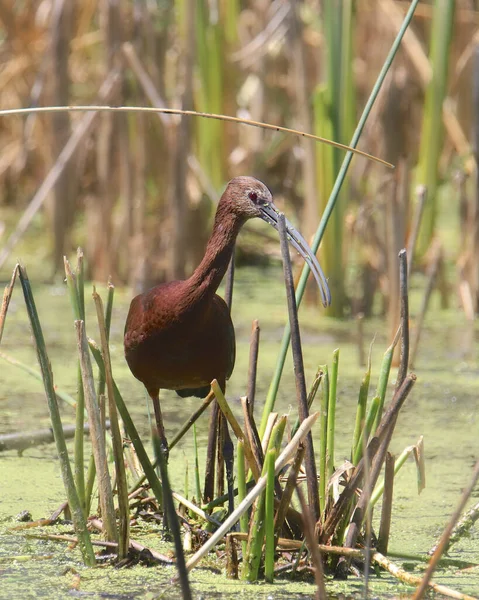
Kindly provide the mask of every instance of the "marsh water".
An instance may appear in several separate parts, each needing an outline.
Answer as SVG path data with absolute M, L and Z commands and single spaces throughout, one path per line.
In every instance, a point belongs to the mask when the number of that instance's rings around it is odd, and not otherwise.
M 463 488 L 469 483 L 479 444 L 478 425 L 479 386 L 477 329 L 452 302 L 449 310 L 440 310 L 438 299 L 433 297 L 414 370 L 419 378 L 399 418 L 390 450 L 397 455 L 424 435 L 426 465 L 426 489 L 418 496 L 415 463 L 411 460 L 402 468 L 395 482 L 390 551 L 424 555 L 435 542 L 459 500 Z M 14 517 L 27 509 L 35 520 L 50 515 L 65 499 L 54 444 L 25 450 L 21 456 L 12 451 L 0 453 L 0 598 L 58 598 L 69 597 L 114 598 L 179 597 L 179 591 L 167 584 L 173 573 L 172 568 L 136 566 L 122 571 L 106 565 L 91 570 L 82 566 L 79 552 L 66 544 L 26 537 Z M 272 374 L 286 318 L 286 304 L 279 267 L 262 270 L 247 268 L 237 270 L 232 313 L 237 337 L 237 363 L 227 391 L 228 400 L 238 409 L 237 399 L 245 393 L 251 322 L 256 317 L 260 320 L 261 337 L 255 414 L 258 420 Z M 310 383 L 318 365 L 331 363 L 333 349 L 340 347 L 335 463 L 339 464 L 349 456 L 359 386 L 365 370 L 358 362 L 357 332 L 354 321 L 339 322 L 325 317 L 319 308 L 307 306 L 299 311 L 307 379 Z M 74 395 L 76 386 L 76 349 L 72 315 L 64 284 L 33 286 L 57 387 Z M 41 383 L 18 368 L 2 361 L 0 365 L 0 434 L 49 427 L 49 415 Z M 310 580 L 292 582 L 281 578 L 273 585 L 248 585 L 227 579 L 214 557 L 190 575 L 196 598 L 313 598 L 315 589 Z M 122 354 L 122 332 L 129 301 L 129 292 L 117 289 L 112 322 L 111 347 L 114 375 L 144 440 L 149 437 L 147 402 L 141 386 L 129 373 Z M 32 368 L 38 369 L 20 286 L 14 291 L 1 350 Z M 366 347 L 376 335 L 372 353 L 371 397 L 374 392 L 381 360 L 389 341 L 383 319 L 374 319 L 364 322 Z M 466 569 L 451 568 L 438 570 L 435 580 L 472 595 L 479 595 L 479 566 Z M 170 437 L 197 406 L 195 399 L 181 400 L 173 393 L 161 393 L 167 432 Z M 175 488 L 184 491 L 186 465 L 190 465 L 190 490 L 193 486 L 192 436 L 188 436 L 170 455 L 170 470 Z M 294 382 L 290 357 L 285 368 L 275 410 L 296 415 Z M 384 573 L 371 579 L 371 597 L 395 597 L 413 592 Z M 479 563 L 479 537 L 477 529 L 450 550 L 450 556 Z M 139 524 L 133 527 L 131 535 L 146 545 L 166 551 L 160 539 L 160 530 Z M 346 583 L 327 582 L 332 597 L 360 597 L 363 581 L 352 578 Z M 207 416 L 198 421 L 199 448 L 204 450 L 207 432 Z M 98 338 L 91 302 L 86 326 L 90 337 Z M 74 413 L 67 404 L 61 406 L 64 424 L 74 423 Z M 412 281 L 412 326 L 419 296 Z M 477 502 L 477 489 L 469 504 Z

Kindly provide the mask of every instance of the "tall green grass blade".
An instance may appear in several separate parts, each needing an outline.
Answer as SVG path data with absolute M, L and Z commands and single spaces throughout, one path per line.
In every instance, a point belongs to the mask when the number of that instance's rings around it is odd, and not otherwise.
M 328 482 L 334 471 L 335 436 L 335 418 L 336 412 L 337 390 L 338 371 L 339 363 L 339 349 L 335 349 L 333 352 L 333 358 L 330 382 L 328 410 L 327 437 L 327 479 Z
M 400 45 L 405 32 L 413 16 L 419 0 L 412 0 L 411 4 L 400 29 L 395 39 L 376 81 L 362 114 L 351 141 L 350 146 L 356 148 L 367 120 L 391 65 Z M 272 380 L 270 385 L 264 407 L 259 434 L 263 435 L 269 413 L 273 411 L 279 385 L 290 340 L 290 328 L 288 323 L 285 327 L 280 350 Z M 342 185 L 353 156 L 352 152 L 348 151 L 343 161 L 317 231 L 311 245 L 313 252 L 317 252 L 329 220 L 337 202 Z M 296 301 L 298 306 L 300 305 L 310 271 L 309 267 L 305 264 L 296 291 Z
M 196 428 L 196 423 L 193 426 L 193 442 L 194 446 L 195 468 L 195 474 L 194 472 L 195 480 L 195 490 L 196 500 L 199 505 L 201 505 L 202 501 L 199 465 L 198 448 Z
M 447 90 L 448 70 L 451 53 L 451 44 L 454 21 L 454 15 L 456 0 L 437 0 L 434 4 L 429 57 L 432 68 L 432 78 L 427 86 L 420 139 L 419 160 L 417 172 L 417 184 L 423 184 L 427 190 L 427 197 L 421 222 L 418 243 L 418 253 L 421 257 L 428 248 L 434 232 L 436 219 L 436 200 L 439 172 L 439 161 L 443 146 L 444 127 L 442 118 L 443 104 Z
M 329 399 L 330 391 L 328 368 L 326 365 L 321 367 L 324 372 L 322 386 L 320 422 L 320 446 L 319 469 L 319 497 L 321 510 L 324 514 L 326 503 L 327 466 L 327 442 L 328 420 Z
M 46 397 L 51 418 L 52 426 L 60 464 L 62 478 L 79 543 L 83 559 L 87 565 L 91 566 L 95 565 L 96 561 L 80 500 L 76 489 L 65 440 L 54 388 L 53 375 L 48 357 L 42 330 L 35 304 L 33 295 L 25 267 L 19 266 L 19 276 L 32 329 L 37 355 L 42 373 Z
M 276 451 L 274 448 L 267 452 L 265 459 L 267 478 L 265 497 L 265 559 L 264 572 L 266 581 L 272 584 L 274 576 L 274 561 L 275 549 L 274 526 L 274 497 L 275 475 L 275 471 L 274 467 L 276 458 Z

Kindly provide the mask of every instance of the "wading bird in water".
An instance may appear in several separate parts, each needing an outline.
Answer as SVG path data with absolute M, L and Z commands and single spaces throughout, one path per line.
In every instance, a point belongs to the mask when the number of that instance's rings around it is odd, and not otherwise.
M 124 343 L 126 360 L 133 375 L 144 384 L 153 402 L 157 427 L 163 449 L 167 453 L 167 445 L 159 399 L 159 389 L 175 390 L 179 396 L 204 398 L 210 390 L 210 382 L 215 378 L 224 392 L 226 381 L 232 373 L 235 361 L 235 333 L 227 304 L 216 292 L 227 269 L 239 230 L 248 219 L 259 217 L 277 229 L 279 211 L 273 204 L 271 191 L 256 178 L 242 176 L 230 180 L 218 204 L 212 233 L 203 259 L 190 278 L 159 285 L 132 299 L 125 327 Z M 326 279 L 314 255 L 301 235 L 287 220 L 287 233 L 290 244 L 298 251 L 309 266 L 318 283 L 323 304 L 327 306 L 330 302 L 330 294 Z

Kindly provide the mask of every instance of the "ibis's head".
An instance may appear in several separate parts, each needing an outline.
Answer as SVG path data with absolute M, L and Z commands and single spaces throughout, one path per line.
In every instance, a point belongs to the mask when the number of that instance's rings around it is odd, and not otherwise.
M 273 203 L 272 194 L 265 184 L 253 177 L 241 176 L 233 179 L 229 182 L 225 193 L 229 201 L 229 208 L 239 216 L 245 219 L 259 217 L 278 230 L 278 218 L 279 212 Z M 304 239 L 286 218 L 287 237 L 290 243 L 303 258 L 310 268 L 318 284 L 323 305 L 328 306 L 331 302 L 331 296 L 327 281 L 315 256 Z

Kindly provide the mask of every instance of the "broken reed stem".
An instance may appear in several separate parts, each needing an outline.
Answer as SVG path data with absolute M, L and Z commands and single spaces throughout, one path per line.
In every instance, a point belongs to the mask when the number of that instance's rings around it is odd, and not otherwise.
M 387 452 L 385 464 L 384 485 L 385 492 L 383 496 L 378 541 L 377 549 L 381 554 L 386 554 L 388 547 L 391 521 L 392 511 L 395 460 L 393 455 L 389 452 Z M 372 502 L 370 502 L 371 508 L 373 507 Z
M 40 323 L 27 273 L 24 267 L 17 265 L 21 284 L 33 334 L 37 355 L 42 374 L 45 391 L 61 469 L 61 474 L 74 524 L 75 530 L 80 540 L 80 547 L 83 559 L 86 565 L 91 566 L 95 565 L 96 561 L 80 500 L 76 489 L 67 450 L 59 411 L 55 393 L 53 376 Z
M 280 213 L 278 217 L 278 229 L 280 237 L 284 276 L 291 334 L 291 344 L 292 350 L 299 418 L 303 422 L 309 415 L 301 342 L 291 263 L 284 214 Z M 317 482 L 317 474 L 312 435 L 308 433 L 305 443 L 305 465 L 308 494 L 308 502 L 311 508 L 314 520 L 318 520 L 320 514 L 319 493 Z
M 396 383 L 396 389 L 399 389 L 405 379 L 409 365 L 409 314 L 408 291 L 407 253 L 404 248 L 398 254 L 399 262 L 400 296 L 401 308 L 400 312 L 401 328 L 401 354 Z
M 225 521 L 222 525 L 211 537 L 189 560 L 186 565 L 187 569 L 190 570 L 216 545 L 250 507 L 258 496 L 266 487 L 267 477 L 261 477 L 256 484 L 234 511 Z M 282 452 L 275 463 L 275 474 L 277 475 L 288 462 L 296 450 L 298 446 L 305 438 L 319 416 L 319 413 L 313 413 L 304 421 L 291 441 Z
M 423 578 L 410 574 L 403 569 L 378 552 L 374 552 L 372 556 L 372 561 L 386 570 L 392 575 L 401 581 L 409 585 L 416 586 L 420 584 Z M 428 583 L 429 588 L 438 593 L 458 600 L 477 600 L 476 598 L 463 594 L 445 586 L 431 582 Z
M 11 298 L 19 267 L 17 263 L 13 270 L 12 276 L 9 284 L 5 288 L 3 296 L 2 303 L 0 310 L 0 344 L 3 336 L 4 327 L 6 316 Z
M 479 502 L 466 512 L 466 513 L 458 522 L 453 529 L 445 549 L 444 553 L 448 552 L 449 548 L 454 544 L 458 542 L 462 537 L 467 536 L 470 529 L 479 518 Z M 437 548 L 439 540 L 428 553 L 429 555 L 433 555 Z
M 263 467 L 264 455 L 268 443 L 262 445 L 262 443 L 259 437 L 254 420 L 252 411 L 251 411 L 248 397 L 241 397 L 241 402 L 244 420 L 244 428 L 250 446 L 259 469 Z M 264 436 L 263 441 L 268 440 L 277 418 L 277 413 L 271 413 L 270 418 L 268 422 L 271 426 Z
M 247 395 L 249 402 L 249 409 L 252 415 L 253 414 L 256 388 L 257 368 L 260 336 L 260 329 L 258 319 L 253 320 L 250 342 L 248 377 Z
M 77 343 L 80 360 L 84 393 L 90 426 L 92 447 L 98 479 L 98 488 L 101 512 L 108 541 L 118 541 L 111 483 L 108 468 L 104 434 L 101 426 L 99 410 L 94 385 L 94 381 L 87 340 L 83 321 L 75 319 L 75 325 L 77 336 Z
M 425 574 L 413 597 L 413 600 L 420 600 L 423 596 L 428 586 L 433 573 L 443 553 L 446 551 L 450 537 L 454 527 L 463 511 L 468 500 L 472 493 L 479 478 L 479 459 L 475 465 L 473 471 L 473 475 L 470 483 L 463 493 L 459 503 L 444 531 L 433 555 L 430 561 Z
M 324 582 L 324 573 L 321 555 L 317 543 L 315 531 L 315 522 L 311 513 L 310 508 L 307 504 L 301 489 L 298 485 L 296 490 L 301 506 L 301 512 L 306 543 L 309 549 L 314 569 L 314 573 L 317 591 L 316 592 L 316 598 L 319 600 L 326 600 L 328 596 L 327 595 Z
M 115 463 L 116 483 L 118 498 L 119 526 L 119 547 L 118 554 L 120 561 L 127 556 L 129 545 L 129 513 L 128 490 L 124 461 L 123 450 L 123 440 L 120 429 L 116 405 L 114 395 L 113 380 L 109 348 L 107 328 L 102 299 L 93 287 L 93 297 L 96 308 L 98 323 L 100 334 L 102 353 L 105 369 L 105 375 L 108 393 L 108 400 L 114 459 Z M 109 287 L 112 294 L 114 289 L 110 283 Z

